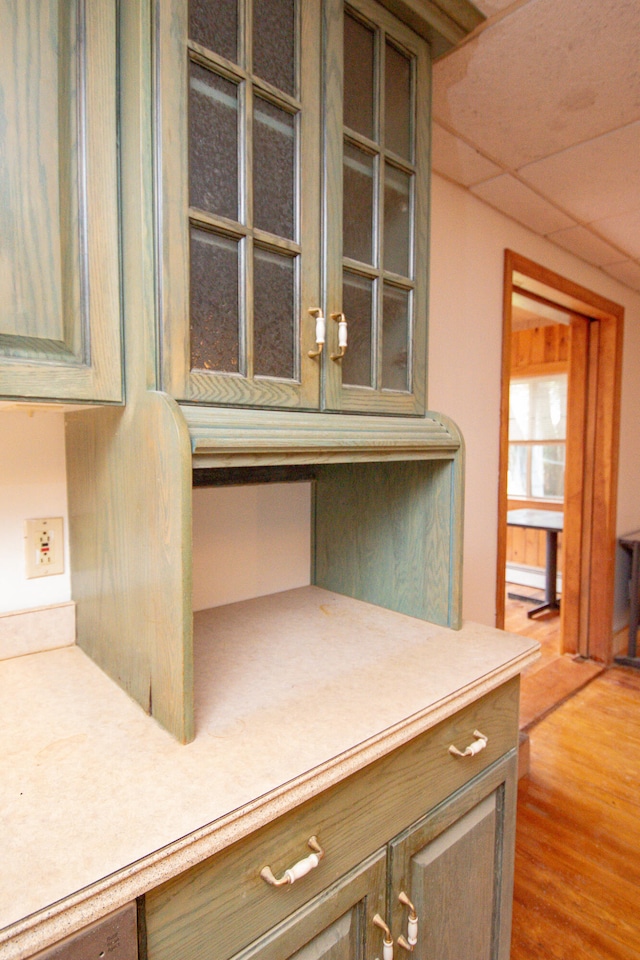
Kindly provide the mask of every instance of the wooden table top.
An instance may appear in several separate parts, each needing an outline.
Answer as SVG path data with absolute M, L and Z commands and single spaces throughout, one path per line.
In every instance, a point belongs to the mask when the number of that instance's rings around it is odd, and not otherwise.
M 516 509 L 507 511 L 507 524 L 511 526 L 518 526 L 559 532 L 563 530 L 564 515 L 562 511 L 556 511 L 536 509 Z

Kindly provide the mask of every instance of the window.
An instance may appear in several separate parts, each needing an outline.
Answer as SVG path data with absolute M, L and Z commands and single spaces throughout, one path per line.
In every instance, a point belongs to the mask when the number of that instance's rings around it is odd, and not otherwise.
M 512 498 L 563 501 L 566 440 L 567 373 L 550 376 L 512 378 L 510 386 L 508 495 Z

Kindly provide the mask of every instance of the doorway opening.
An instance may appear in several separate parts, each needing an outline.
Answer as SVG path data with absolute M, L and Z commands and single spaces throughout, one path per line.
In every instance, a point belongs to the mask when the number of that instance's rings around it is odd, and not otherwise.
M 507 574 L 520 577 L 521 584 L 508 592 L 534 595 L 538 599 L 528 602 L 530 622 L 543 618 L 555 627 L 557 654 L 569 654 L 608 665 L 613 659 L 613 615 L 616 505 L 623 308 L 507 249 L 505 253 L 504 298 L 496 614 L 496 624 L 504 628 Z M 533 569 L 533 580 L 523 584 Z
M 508 441 L 505 629 L 537 638 L 552 657 L 562 649 L 560 614 L 562 587 L 564 506 L 567 439 L 567 409 L 572 315 L 565 310 L 515 289 L 512 294 Z

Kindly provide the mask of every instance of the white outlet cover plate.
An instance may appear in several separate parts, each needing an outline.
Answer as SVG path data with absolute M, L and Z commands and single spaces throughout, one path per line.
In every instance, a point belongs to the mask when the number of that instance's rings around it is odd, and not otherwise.
M 63 574 L 64 570 L 64 564 L 63 517 L 25 520 L 25 539 L 26 579 Z M 48 548 L 46 552 L 41 550 L 41 544 L 43 536 L 48 541 Z

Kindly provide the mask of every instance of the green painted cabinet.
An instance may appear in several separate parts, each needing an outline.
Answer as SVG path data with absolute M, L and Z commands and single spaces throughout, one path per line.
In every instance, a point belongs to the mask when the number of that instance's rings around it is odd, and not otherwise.
M 357 960 L 384 956 L 385 942 L 393 948 L 395 957 L 414 957 L 419 960 L 509 960 L 511 927 L 512 861 L 514 838 L 514 758 L 478 777 L 367 860 L 247 948 L 234 955 L 233 960 Z M 384 895 L 388 891 L 391 920 L 384 930 L 388 915 Z
M 406 414 L 425 413 L 426 365 L 428 161 L 430 52 L 427 42 L 373 0 L 337 0 L 266 3 L 157 0 L 157 112 L 156 148 L 159 196 L 161 372 L 162 388 L 181 402 Z
M 386 850 L 381 849 L 276 927 L 234 956 L 233 960 L 328 960 L 359 960 L 382 955 L 382 942 L 384 933 L 374 920 L 384 914 L 386 887 Z
M 445 721 L 266 826 L 149 892 L 145 899 L 147 960 L 204 960 L 214 954 L 218 960 L 279 960 L 286 958 L 329 957 L 349 960 L 384 957 L 384 940 L 392 942 L 395 958 L 412 955 L 421 960 L 509 960 L 517 766 L 516 756 L 518 684 L 515 679 Z M 275 887 L 264 880 L 267 864 L 272 879 L 282 880 L 286 870 L 309 855 L 308 838 L 320 843 L 324 855 L 307 873 L 300 869 L 296 881 Z M 449 748 L 473 743 L 476 723 L 488 737 L 487 747 L 476 755 L 453 757 Z
M 116 58 L 117 4 L 112 0 L 45 0 L 24 4 L 3 0 L 0 4 L 0 33 L 4 50 L 0 64 L 0 383 L 0 398 L 83 401 L 122 401 L 118 227 L 118 182 L 116 112 Z
M 194 472 L 239 470 L 238 482 L 256 482 L 254 471 L 317 466 L 312 583 L 458 629 L 461 609 L 463 445 L 456 427 L 439 414 L 424 414 L 426 379 L 428 100 L 430 58 L 462 39 L 482 18 L 466 0 L 206 0 L 126 0 L 118 8 L 118 134 L 123 332 L 126 358 L 126 407 L 68 412 L 66 430 L 73 596 L 77 604 L 77 642 L 150 713 L 184 743 L 194 738 L 194 673 L 192 608 L 192 487 Z M 347 351 L 340 347 L 342 314 L 347 318 Z M 325 340 L 319 350 L 319 313 L 325 318 Z M 100 12 L 111 7 L 103 0 L 86 8 Z
M 390 877 L 392 925 L 409 942 L 411 908 L 399 898 L 398 891 L 404 891 L 418 914 L 416 956 L 424 959 L 457 960 L 508 960 L 510 951 L 513 851 L 515 840 L 516 762 L 514 757 L 483 774 L 394 839 L 390 845 Z M 406 946 L 399 953 L 406 956 Z

